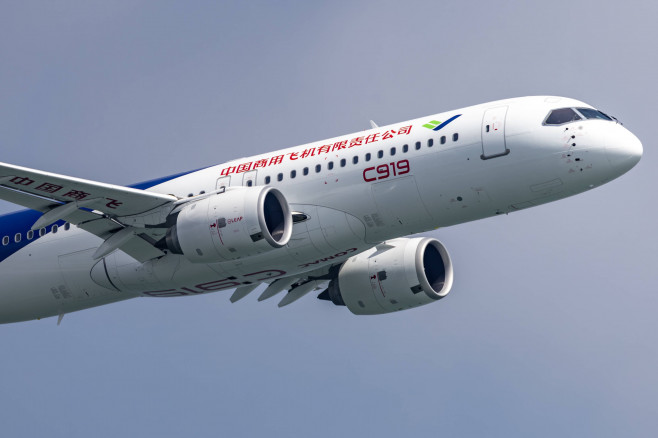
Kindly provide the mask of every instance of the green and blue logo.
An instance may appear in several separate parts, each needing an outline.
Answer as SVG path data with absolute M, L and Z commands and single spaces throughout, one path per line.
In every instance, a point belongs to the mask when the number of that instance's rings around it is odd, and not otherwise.
M 462 115 L 460 114 L 459 114 L 452 117 L 444 122 L 433 120 L 421 126 L 436 131 L 438 131 L 456 119 Z

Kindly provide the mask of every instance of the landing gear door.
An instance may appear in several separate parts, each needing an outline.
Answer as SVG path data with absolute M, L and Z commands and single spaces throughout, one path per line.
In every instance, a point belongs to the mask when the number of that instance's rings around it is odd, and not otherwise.
M 243 174 L 242 185 L 246 187 L 249 187 L 256 186 L 257 182 L 256 178 L 257 174 L 257 170 L 253 170 L 253 171 L 244 172 Z
M 482 153 L 481 158 L 484 160 L 507 155 L 510 151 L 506 148 L 505 135 L 505 121 L 508 108 L 507 106 L 486 109 L 483 119 L 482 128 Z

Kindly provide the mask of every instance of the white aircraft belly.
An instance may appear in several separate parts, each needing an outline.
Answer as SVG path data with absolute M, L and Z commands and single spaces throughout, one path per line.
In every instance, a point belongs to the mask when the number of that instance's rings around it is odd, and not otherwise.
M 112 283 L 120 289 L 151 296 L 177 296 L 197 294 L 239 287 L 252 282 L 270 282 L 275 279 L 296 275 L 345 260 L 349 257 L 372 246 L 364 241 L 364 227 L 358 220 L 342 212 L 323 207 L 294 205 L 295 210 L 307 212 L 312 218 L 294 226 L 293 242 L 285 248 L 256 256 L 229 262 L 210 264 L 196 264 L 190 262 L 181 256 L 171 254 L 142 264 L 120 252 L 116 252 L 105 258 L 106 267 Z
M 0 292 L 4 303 L 0 311 L 0 322 L 8 322 L 57 315 L 135 297 L 136 295 L 109 291 L 93 282 L 89 274 L 94 262 L 87 254 L 96 248 L 103 240 L 72 226 L 68 231 L 61 230 L 56 234 L 49 234 L 12 255 L 0 264 L 0 277 L 4 280 Z M 67 254 L 61 254 L 64 249 Z M 25 285 L 28 278 L 29 284 Z

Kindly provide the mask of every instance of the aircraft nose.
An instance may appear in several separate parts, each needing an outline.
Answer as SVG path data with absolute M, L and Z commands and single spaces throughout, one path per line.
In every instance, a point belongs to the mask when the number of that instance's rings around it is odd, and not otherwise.
M 620 175 L 626 172 L 635 166 L 640 160 L 643 153 L 643 149 L 641 141 L 631 132 L 619 126 L 620 129 L 608 138 L 606 149 L 606 155 L 610 164 Z

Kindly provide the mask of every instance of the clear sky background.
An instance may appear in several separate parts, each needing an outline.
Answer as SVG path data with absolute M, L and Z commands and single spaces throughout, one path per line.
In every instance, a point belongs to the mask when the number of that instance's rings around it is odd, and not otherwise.
M 658 322 L 656 208 L 656 81 L 657 3 L 648 1 L 448 2 L 431 1 L 233 2 L 111 1 L 0 2 L 0 161 L 117 184 L 126 184 L 369 128 L 370 118 L 382 125 L 503 98 L 547 93 L 578 98 L 616 116 L 644 142 L 645 154 L 638 166 L 620 179 L 582 195 L 524 211 L 432 232 L 451 251 L 457 275 L 449 298 L 419 309 L 375 317 L 360 317 L 309 296 L 281 310 L 276 299 L 257 303 L 258 291 L 233 306 L 227 292 L 177 299 L 137 299 L 67 315 L 58 328 L 54 319 L 0 326 L 0 429 L 3 436 L 96 437 L 139 436 L 179 437 L 184 436 L 241 437 L 263 436 L 636 437 L 655 436 L 658 426 Z M 3 202 L 0 213 L 19 208 Z

